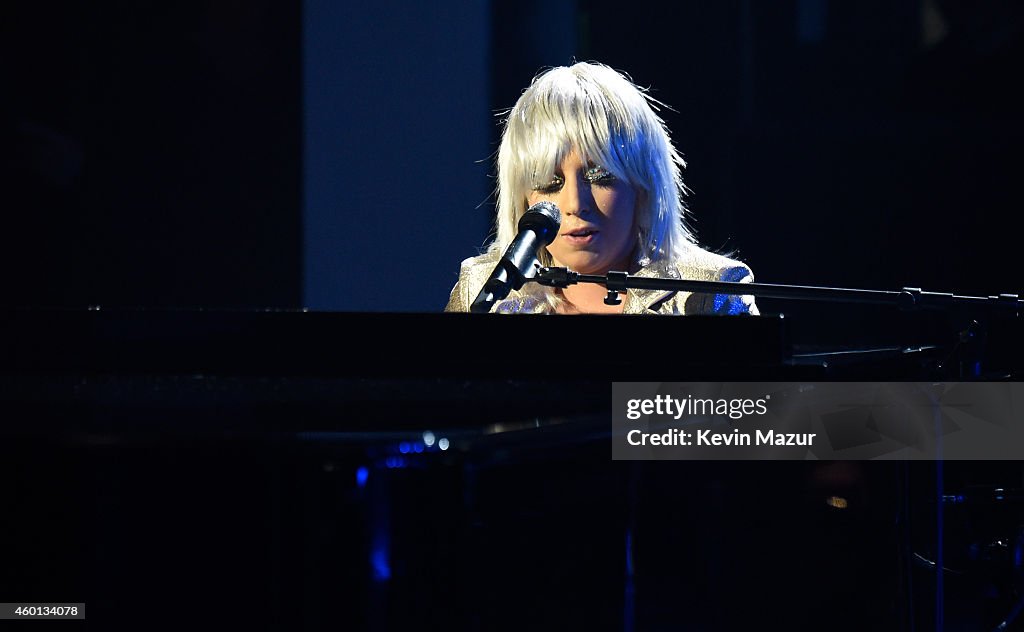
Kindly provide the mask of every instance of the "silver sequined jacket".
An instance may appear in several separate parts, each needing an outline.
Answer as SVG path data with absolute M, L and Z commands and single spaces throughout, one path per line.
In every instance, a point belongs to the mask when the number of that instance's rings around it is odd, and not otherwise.
M 623 308 L 625 314 L 735 314 L 758 315 L 753 296 L 725 295 L 656 290 L 631 289 L 627 294 Z M 714 281 L 753 282 L 752 272 L 745 264 L 691 245 L 682 257 L 673 262 L 659 261 L 641 269 L 635 276 Z M 458 280 L 451 292 L 445 312 L 468 312 L 471 304 L 494 269 L 500 253 L 490 252 L 462 261 Z M 491 311 L 501 313 L 552 313 L 548 303 L 514 290 L 507 298 L 495 304 Z

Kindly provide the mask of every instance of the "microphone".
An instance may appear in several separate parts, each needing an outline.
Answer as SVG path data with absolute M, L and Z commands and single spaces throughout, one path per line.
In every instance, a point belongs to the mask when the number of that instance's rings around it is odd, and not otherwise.
M 550 202 L 544 201 L 531 206 L 521 218 L 518 224 L 518 234 L 505 251 L 491 275 L 470 307 L 471 313 L 488 313 L 495 302 L 505 298 L 513 289 L 518 290 L 527 281 L 527 273 L 532 272 L 540 248 L 551 243 L 557 235 L 561 225 L 561 213 L 557 206 Z

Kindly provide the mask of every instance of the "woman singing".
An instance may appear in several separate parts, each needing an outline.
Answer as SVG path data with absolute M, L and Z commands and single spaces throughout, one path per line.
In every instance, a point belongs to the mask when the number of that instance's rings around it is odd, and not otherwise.
M 603 275 L 611 271 L 625 271 L 640 277 L 751 282 L 752 271 L 742 263 L 700 248 L 686 226 L 681 169 L 686 165 L 672 143 L 664 123 L 651 107 L 657 103 L 621 74 L 602 64 L 578 63 L 572 66 L 554 68 L 536 77 L 508 115 L 498 155 L 497 236 L 485 254 L 464 260 L 445 311 L 467 311 L 516 233 L 518 221 L 530 206 L 542 201 L 552 201 L 561 211 L 561 227 L 554 241 L 539 253 L 540 265 L 564 267 L 582 274 Z M 605 305 L 606 289 L 599 284 L 581 283 L 560 290 L 530 282 L 493 306 L 494 313 L 758 314 L 752 297 L 630 289 L 617 305 Z

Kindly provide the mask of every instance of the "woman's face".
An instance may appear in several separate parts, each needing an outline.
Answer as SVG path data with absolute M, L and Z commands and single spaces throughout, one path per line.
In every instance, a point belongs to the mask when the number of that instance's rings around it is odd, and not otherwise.
M 636 244 L 636 231 L 634 227 L 636 192 L 628 182 L 620 180 L 599 165 L 585 164 L 574 149 L 557 167 L 553 181 L 529 193 L 528 200 L 530 206 L 542 201 L 550 201 L 560 208 L 562 216 L 561 228 L 556 238 L 547 248 L 557 267 L 565 267 L 583 274 L 604 274 L 612 270 L 629 272 L 631 256 Z

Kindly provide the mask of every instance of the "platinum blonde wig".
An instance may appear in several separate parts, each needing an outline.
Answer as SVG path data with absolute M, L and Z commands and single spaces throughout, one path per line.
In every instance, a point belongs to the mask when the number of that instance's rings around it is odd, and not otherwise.
M 672 144 L 666 125 L 654 110 L 660 104 L 620 73 L 607 66 L 594 63 L 578 63 L 568 67 L 556 67 L 537 76 L 508 114 L 498 154 L 496 239 L 491 248 L 503 251 L 515 239 L 518 221 L 527 209 L 527 197 L 531 191 L 550 182 L 558 165 L 574 148 L 585 162 L 592 161 L 631 185 L 636 192 L 635 225 L 637 236 L 634 264 L 640 268 L 660 259 L 674 259 L 695 241 L 687 226 L 682 196 L 687 192 L 680 174 L 686 164 Z M 540 257 L 542 265 L 551 265 L 550 255 L 543 250 Z

